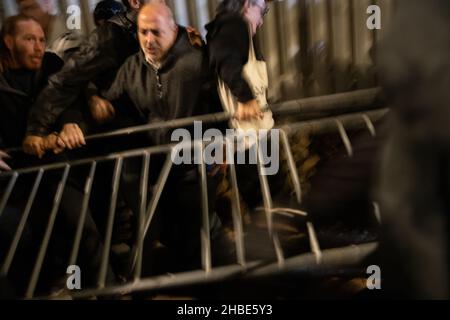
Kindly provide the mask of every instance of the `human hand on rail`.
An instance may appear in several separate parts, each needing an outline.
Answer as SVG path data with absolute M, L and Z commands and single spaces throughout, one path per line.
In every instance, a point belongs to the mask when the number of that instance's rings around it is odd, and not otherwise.
M 102 98 L 97 95 L 93 95 L 89 100 L 89 106 L 91 114 L 94 120 L 101 124 L 106 122 L 109 121 L 115 117 L 115 112 L 114 108 L 111 103 L 107 100 Z
M 58 154 L 62 152 L 65 149 L 61 147 L 58 142 L 59 138 L 59 134 L 55 133 L 53 133 L 44 138 L 44 146 L 45 150 L 49 150 L 53 151 L 54 154 Z
M 68 149 L 72 150 L 86 145 L 84 135 L 82 131 L 79 126 L 75 123 L 69 123 L 65 124 L 63 128 L 57 137 L 57 147 L 64 149 Z M 48 141 L 51 142 L 53 141 Z
M 2 159 L 9 158 L 11 157 L 6 153 L 0 150 L 0 172 L 3 171 L 10 171 L 11 169 Z
M 238 103 L 238 106 L 234 116 L 237 120 L 244 121 L 249 121 L 255 119 L 262 119 L 263 117 L 263 113 L 260 108 L 256 99 L 254 99 L 244 103 Z
M 23 151 L 28 154 L 38 156 L 36 157 L 42 158 L 45 153 L 44 140 L 44 138 L 40 136 L 29 135 L 28 137 L 27 135 L 23 142 Z

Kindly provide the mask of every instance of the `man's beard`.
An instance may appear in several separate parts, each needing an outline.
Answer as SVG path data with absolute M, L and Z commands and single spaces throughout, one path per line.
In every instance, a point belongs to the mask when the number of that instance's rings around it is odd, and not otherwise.
M 16 46 L 15 46 L 12 51 L 14 60 L 15 58 L 16 63 L 19 68 L 26 68 L 32 70 L 36 70 L 40 68 L 42 63 L 42 59 L 41 62 L 37 65 L 33 64 L 32 66 L 30 62 L 29 62 L 27 54 L 25 50 L 21 50 L 20 47 Z

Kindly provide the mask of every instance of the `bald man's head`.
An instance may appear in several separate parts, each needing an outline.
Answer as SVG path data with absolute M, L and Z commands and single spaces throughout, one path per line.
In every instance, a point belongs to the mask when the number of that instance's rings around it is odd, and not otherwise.
M 138 16 L 138 34 L 141 47 L 147 59 L 151 60 L 153 62 L 160 62 L 166 55 L 176 40 L 178 28 L 173 16 L 173 14 L 169 7 L 163 3 L 153 2 L 142 7 Z

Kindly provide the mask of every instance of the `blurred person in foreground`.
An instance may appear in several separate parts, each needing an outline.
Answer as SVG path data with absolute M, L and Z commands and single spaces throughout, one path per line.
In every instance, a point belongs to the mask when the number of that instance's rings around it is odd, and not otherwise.
M 450 181 L 450 21 L 450 2 L 446 0 L 423 1 L 419 0 L 399 0 L 387 35 L 380 47 L 378 57 L 382 81 L 392 107 L 392 118 L 389 138 L 384 150 L 378 193 L 380 201 L 383 233 L 382 246 L 383 264 L 381 270 L 384 281 L 382 287 L 390 296 L 398 298 L 426 298 L 449 299 L 449 247 Z

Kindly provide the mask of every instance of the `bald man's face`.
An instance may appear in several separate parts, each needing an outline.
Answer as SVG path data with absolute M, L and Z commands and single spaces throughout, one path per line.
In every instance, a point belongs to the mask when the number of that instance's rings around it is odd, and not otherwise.
M 154 62 L 160 62 L 166 55 L 175 42 L 177 31 L 177 27 L 173 20 L 169 17 L 155 10 L 142 10 L 138 18 L 138 34 L 140 45 L 147 59 L 148 59 Z

